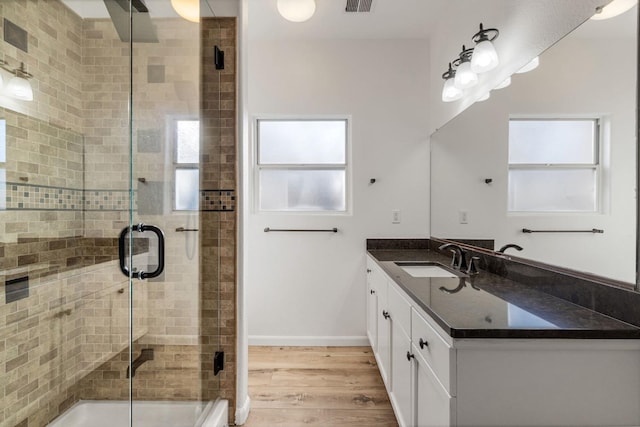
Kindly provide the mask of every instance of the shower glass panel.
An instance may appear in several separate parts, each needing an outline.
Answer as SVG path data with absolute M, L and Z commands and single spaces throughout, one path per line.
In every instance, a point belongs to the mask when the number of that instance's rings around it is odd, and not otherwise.
M 224 229 L 227 206 L 223 168 L 221 71 L 214 66 L 214 47 L 222 32 L 206 0 L 201 2 L 199 22 L 190 22 L 175 13 L 170 0 L 0 0 L 0 311 L 0 427 L 29 426 L 200 426 L 215 406 L 220 394 L 220 375 L 214 375 L 214 360 L 221 349 L 220 282 L 233 266 L 221 266 L 221 242 L 230 231 Z

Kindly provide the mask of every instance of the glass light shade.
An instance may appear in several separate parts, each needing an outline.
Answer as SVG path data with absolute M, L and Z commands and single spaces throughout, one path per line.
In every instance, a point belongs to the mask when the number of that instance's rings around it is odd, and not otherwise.
M 483 73 L 494 69 L 499 63 L 498 55 L 492 42 L 488 40 L 483 40 L 474 47 L 471 63 L 471 70 L 475 73 Z
M 477 102 L 480 102 L 488 100 L 490 97 L 490 92 L 487 92 L 487 93 L 478 99 Z
M 497 85 L 494 89 L 502 89 L 508 87 L 511 83 L 511 77 L 507 77 L 503 82 Z
M 279 13 L 286 19 L 292 22 L 303 22 L 309 20 L 314 15 L 316 8 L 315 0 L 277 0 L 277 8 Z
M 455 86 L 454 77 L 446 80 L 443 88 L 442 95 L 442 102 L 452 102 L 461 99 L 463 96 L 463 91 Z
M 591 18 L 593 20 L 602 20 L 612 18 L 621 14 L 629 10 L 637 4 L 637 0 L 615 0 L 610 3 L 602 8 L 598 13 L 594 14 Z
M 200 0 L 171 0 L 171 4 L 176 13 L 186 20 L 196 23 L 200 22 Z
M 478 80 L 478 75 L 471 70 L 471 65 L 469 61 L 460 64 L 456 70 L 455 82 L 455 86 L 459 89 L 463 90 L 472 87 L 477 84 Z
M 539 57 L 536 57 L 519 70 L 515 72 L 519 74 L 528 72 L 533 70 L 538 67 L 539 63 Z
M 14 97 L 21 100 L 29 101 L 33 101 L 33 91 L 31 85 L 27 79 L 20 77 L 15 76 L 11 79 L 8 84 L 6 89 L 10 96 Z

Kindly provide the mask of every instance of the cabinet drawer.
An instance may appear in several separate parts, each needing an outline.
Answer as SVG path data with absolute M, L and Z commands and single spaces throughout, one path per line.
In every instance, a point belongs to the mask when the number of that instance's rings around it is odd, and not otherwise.
M 401 291 L 397 289 L 397 285 L 390 283 L 388 290 L 388 303 L 389 311 L 393 323 L 399 325 L 409 337 L 411 329 L 411 304 L 401 295 Z
M 444 389 L 422 357 L 416 355 L 415 374 L 415 379 L 414 412 L 416 419 L 415 425 L 421 427 L 431 427 L 456 426 L 456 398 L 452 398 Z M 414 352 L 418 351 L 414 343 L 413 348 Z
M 455 396 L 453 373 L 453 351 L 450 346 L 446 343 L 429 323 L 420 315 L 414 310 L 412 310 L 412 322 L 411 339 L 417 350 L 419 355 L 423 357 L 447 392 L 452 396 Z M 422 339 L 423 345 L 419 346 Z

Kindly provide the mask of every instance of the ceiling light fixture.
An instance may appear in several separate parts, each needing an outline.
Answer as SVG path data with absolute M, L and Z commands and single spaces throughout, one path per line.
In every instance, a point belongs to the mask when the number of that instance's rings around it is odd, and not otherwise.
M 200 0 L 171 0 L 171 4 L 176 13 L 186 20 L 196 23 L 200 22 Z
M 497 52 L 492 42 L 498 37 L 499 33 L 498 29 L 484 29 L 482 23 L 479 24 L 479 31 L 471 38 L 476 44 L 473 50 L 471 61 L 471 70 L 477 74 L 489 71 L 493 69 L 499 64 L 499 60 Z
M 456 70 L 453 69 L 451 63 L 449 63 L 449 69 L 441 76 L 445 81 L 442 93 L 442 102 L 452 102 L 461 99 L 463 95 L 463 91 L 455 86 L 455 80 Z
M 516 72 L 518 74 L 526 73 L 535 69 L 539 66 L 539 57 L 535 57 L 528 63 Z
M 314 15 L 316 8 L 315 0 L 277 0 L 277 9 L 281 16 L 287 20 L 293 22 L 304 22 L 310 19 Z
M 476 73 L 471 70 L 471 57 L 473 53 L 473 48 L 468 49 L 463 45 L 459 58 L 454 61 L 453 65 L 456 66 L 455 81 L 456 87 L 462 90 L 470 88 L 476 85 L 478 81 L 478 77 Z
M 590 18 L 593 20 L 602 20 L 612 18 L 626 12 L 636 5 L 638 0 L 614 0 L 606 5 L 597 7 L 595 14 Z

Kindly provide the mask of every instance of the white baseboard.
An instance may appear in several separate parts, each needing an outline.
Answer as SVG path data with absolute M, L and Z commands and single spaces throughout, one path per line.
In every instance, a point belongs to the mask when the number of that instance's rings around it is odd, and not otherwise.
M 236 408 L 235 417 L 235 425 L 244 425 L 249 415 L 251 404 L 250 396 L 246 396 L 244 403 Z
M 252 346 L 369 346 L 369 341 L 367 336 L 249 336 L 249 345 Z

